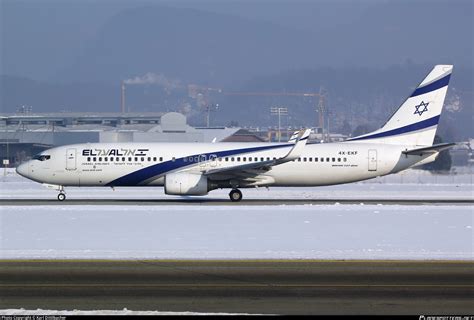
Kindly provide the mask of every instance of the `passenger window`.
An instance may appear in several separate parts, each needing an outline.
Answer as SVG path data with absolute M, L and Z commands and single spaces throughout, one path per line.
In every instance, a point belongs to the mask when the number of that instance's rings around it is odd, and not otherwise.
M 160 157 L 159 160 L 161 163 L 163 161 L 163 157 Z
M 326 162 L 329 162 L 330 160 L 330 158 L 328 156 L 326 159 Z
M 100 163 L 102 161 L 102 157 L 99 157 L 98 160 Z
M 347 158 L 343 158 L 343 161 L 346 162 L 347 160 Z
M 324 162 L 324 158 L 321 158 L 321 162 Z
M 311 156 L 309 159 L 309 162 L 312 162 L 313 158 Z
M 270 161 L 270 157 L 267 157 L 267 161 Z
M 315 162 L 318 162 L 318 157 L 316 157 L 314 158 Z
M 240 162 L 241 158 L 239 157 L 237 157 L 237 161 Z
M 301 158 L 298 158 L 298 162 L 301 162 Z
M 91 160 L 91 158 L 89 157 L 87 157 L 87 162 L 90 162 Z
M 126 160 L 126 158 L 124 157 L 122 157 L 122 162 L 125 162 Z
M 134 160 L 136 162 L 138 162 L 138 157 L 135 157 Z
M 128 160 L 130 162 L 132 162 L 132 157 L 129 157 Z
M 229 159 L 228 157 L 225 157 L 225 160 L 226 162 L 230 160 Z
M 153 162 L 156 162 L 157 160 L 157 158 L 155 157 L 153 157 Z
M 234 161 L 234 157 L 231 157 L 231 161 L 233 162 Z
M 243 162 L 246 162 L 246 157 L 243 157 Z
M 305 158 L 304 156 L 303 161 L 306 162 L 307 160 L 306 156 Z
M 97 161 L 96 157 L 93 157 L 93 162 L 96 162 Z
M 149 162 L 151 162 L 151 157 L 148 157 L 147 160 Z
M 336 161 L 335 158 L 332 158 L 332 162 L 335 162 Z
M 258 161 L 258 157 L 254 157 L 254 161 Z
M 338 158 L 337 161 L 340 162 L 341 162 L 341 158 Z

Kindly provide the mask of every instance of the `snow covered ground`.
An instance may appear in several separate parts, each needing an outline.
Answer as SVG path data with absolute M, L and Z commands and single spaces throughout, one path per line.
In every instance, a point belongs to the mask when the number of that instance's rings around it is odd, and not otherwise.
M 401 173 L 356 183 L 323 187 L 283 188 L 272 187 L 274 188 L 243 189 L 244 199 L 470 199 L 474 198 L 473 179 L 474 175 L 471 171 L 453 175 L 432 174 L 421 170 L 408 170 Z M 139 187 L 133 188 L 127 187 L 111 189 L 107 187 L 91 188 L 67 187 L 66 192 L 68 199 L 175 199 L 181 197 L 165 195 L 162 187 Z M 10 168 L 7 175 L 0 176 L 0 199 L 56 199 L 57 191 L 45 188 L 41 184 L 33 182 L 18 175 Z M 228 199 L 228 190 L 214 190 L 204 197 L 197 197 L 203 199 Z
M 176 259 L 473 259 L 472 228 L 473 212 L 470 206 L 435 206 L 327 205 L 319 206 L 303 205 L 299 206 L 82 206 L 3 207 L 1 215 L 1 245 L 0 258 L 49 258 Z
M 81 310 L 47 310 L 43 309 L 29 310 L 23 309 L 0 309 L 0 315 L 21 316 L 25 316 L 30 315 L 39 316 L 46 315 L 52 319 L 51 315 L 52 316 L 68 316 L 75 315 L 73 316 L 82 315 L 110 315 L 108 316 L 119 315 L 121 316 L 126 315 L 131 315 L 138 316 L 136 315 L 153 316 L 187 316 L 196 315 L 203 316 L 210 315 L 214 316 L 227 315 L 250 315 L 243 313 L 213 313 L 191 312 L 173 312 L 151 311 L 140 311 L 128 310 L 126 307 L 122 310 L 89 310 L 85 311 Z
M 0 258 L 48 258 L 177 259 L 462 259 L 473 260 L 473 207 L 469 205 L 443 206 L 426 205 L 414 206 L 392 205 L 335 205 L 232 206 L 192 206 L 188 205 L 126 206 L 2 206 L 0 213 Z M 424 176 L 426 183 L 379 181 L 390 177 L 379 178 L 369 182 L 318 188 L 275 188 L 244 191 L 244 197 L 265 199 L 280 198 L 308 198 L 355 199 L 388 198 L 431 199 L 435 198 L 454 199 L 473 199 L 472 174 L 465 174 L 437 183 Z M 114 192 L 109 188 L 67 188 L 68 198 L 126 198 L 161 199 L 166 197 L 161 188 L 118 188 Z M 55 198 L 57 193 L 12 173 L 0 179 L 0 198 Z M 227 198 L 227 190 L 212 192 L 207 198 Z M 405 180 L 421 179 L 412 172 Z

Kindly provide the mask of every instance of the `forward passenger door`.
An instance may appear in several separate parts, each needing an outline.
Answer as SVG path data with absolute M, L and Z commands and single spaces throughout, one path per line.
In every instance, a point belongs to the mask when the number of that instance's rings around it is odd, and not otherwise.
M 66 170 L 76 170 L 76 159 L 77 161 L 76 154 L 76 149 L 74 148 L 68 148 L 66 152 Z

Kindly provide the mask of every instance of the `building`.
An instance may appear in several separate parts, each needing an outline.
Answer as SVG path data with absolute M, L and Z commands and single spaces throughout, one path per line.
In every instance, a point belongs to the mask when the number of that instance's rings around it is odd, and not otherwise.
M 168 113 L 98 113 L 94 114 L 86 113 L 21 114 L 0 114 L 0 158 L 9 160 L 10 164 L 16 164 L 43 150 L 56 146 L 78 143 L 111 142 L 203 142 L 220 141 L 236 132 L 239 128 L 214 127 L 196 128 L 188 125 L 185 115 L 174 112 Z
M 232 135 L 223 139 L 222 142 L 266 142 L 266 140 L 265 139 L 246 129 L 241 129 L 237 131 Z

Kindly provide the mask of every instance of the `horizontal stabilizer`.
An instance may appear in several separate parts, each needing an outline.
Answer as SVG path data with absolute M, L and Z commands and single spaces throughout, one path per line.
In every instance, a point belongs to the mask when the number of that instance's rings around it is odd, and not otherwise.
M 424 155 L 431 154 L 442 151 L 456 145 L 455 143 L 441 143 L 443 144 L 438 144 L 431 146 L 419 148 L 408 150 L 402 151 L 403 154 L 408 155 Z

